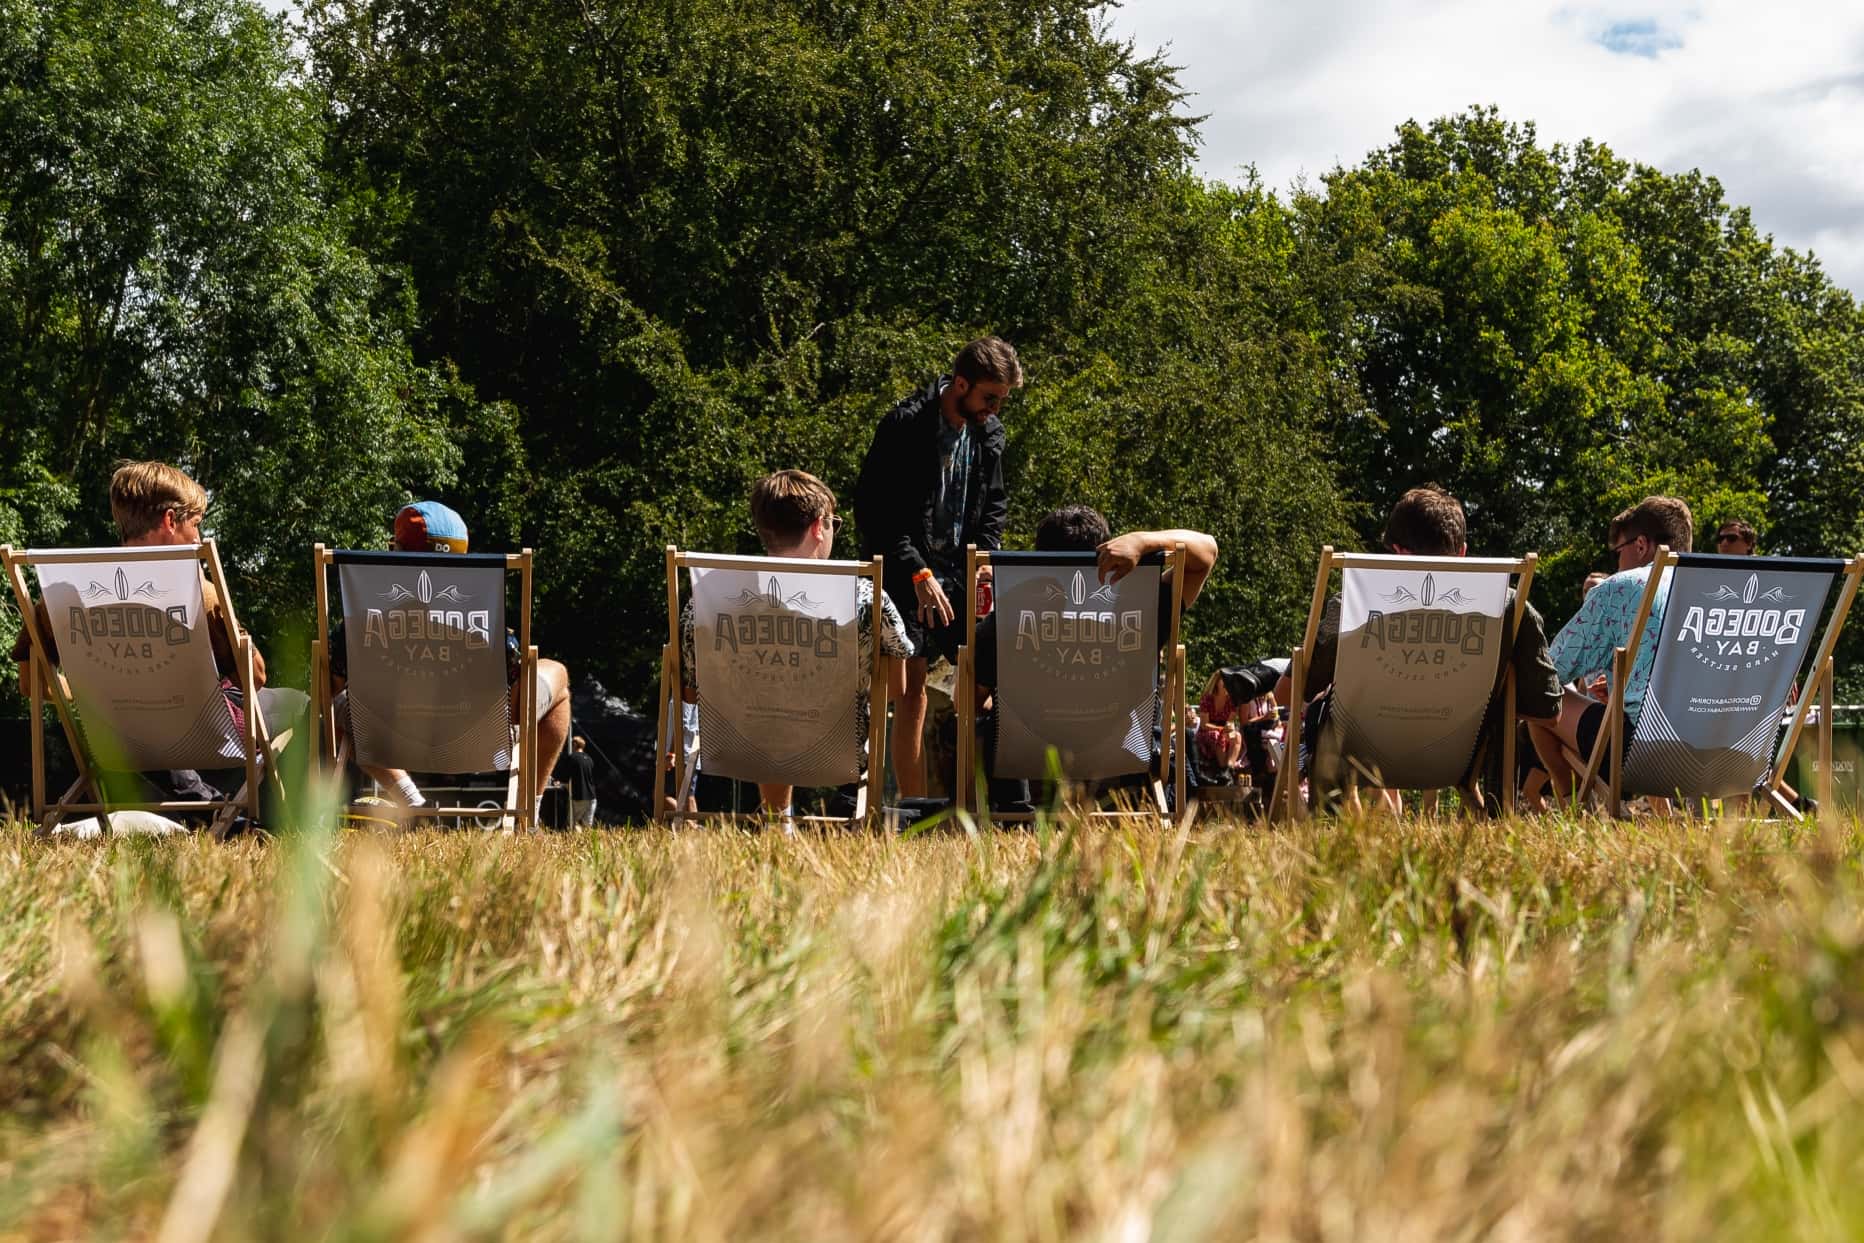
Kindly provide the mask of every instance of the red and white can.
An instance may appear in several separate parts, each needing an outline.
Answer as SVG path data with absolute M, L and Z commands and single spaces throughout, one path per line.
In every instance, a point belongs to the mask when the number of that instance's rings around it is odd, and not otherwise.
M 992 582 L 988 580 L 979 580 L 976 585 L 976 613 L 979 618 L 987 616 L 992 612 L 994 605 L 994 596 Z

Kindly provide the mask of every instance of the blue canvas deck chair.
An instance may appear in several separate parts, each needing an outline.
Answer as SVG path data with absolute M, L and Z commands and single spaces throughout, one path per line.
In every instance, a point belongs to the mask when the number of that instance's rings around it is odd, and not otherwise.
M 1101 583 L 1094 551 L 1010 552 L 967 549 L 966 641 L 959 654 L 955 696 L 958 721 L 957 804 L 1002 821 L 1030 821 L 1034 812 L 994 812 L 976 794 L 978 626 L 977 586 L 981 569 L 991 568 L 995 619 L 995 750 L 989 770 L 994 779 L 1048 779 L 1058 766 L 1069 793 L 1094 791 L 1109 781 L 1144 776 L 1148 806 L 1090 810 L 1090 816 L 1139 816 L 1169 821 L 1175 809 L 1187 825 L 1196 810 L 1187 803 L 1185 680 L 1185 649 L 1181 641 L 1184 545 L 1147 556 L 1118 583 Z
M 1464 807 L 1481 806 L 1481 792 L 1475 779 L 1481 747 L 1494 743 L 1482 734 L 1493 692 L 1500 686 L 1503 789 L 1497 792 L 1503 813 L 1513 810 L 1515 750 L 1515 688 L 1510 649 L 1525 610 L 1538 558 L 1422 557 L 1339 552 L 1323 547 L 1302 643 L 1293 649 L 1289 674 L 1291 686 L 1285 755 L 1270 802 L 1271 817 L 1293 821 L 1307 813 L 1300 791 L 1302 746 L 1318 760 L 1323 749 L 1337 748 L 1343 786 L 1432 791 L 1456 787 L 1465 797 Z M 1326 736 L 1307 739 L 1304 707 L 1323 688 L 1310 685 L 1309 668 L 1335 569 L 1341 573 L 1340 625 Z
M 847 561 L 703 554 L 666 547 L 668 641 L 663 648 L 654 803 L 656 819 L 676 822 L 689 818 L 682 800 L 669 800 L 667 755 L 680 756 L 672 790 L 690 789 L 693 764 L 705 773 L 755 783 L 806 788 L 858 786 L 851 817 L 797 816 L 799 822 L 856 823 L 865 820 L 884 772 L 888 690 L 881 637 L 882 559 Z M 691 581 L 694 675 L 699 707 L 698 746 L 690 752 L 682 745 L 681 570 Z M 869 609 L 868 664 L 864 672 L 859 624 L 861 580 L 867 580 L 875 606 Z M 862 682 L 869 684 L 871 722 L 864 749 L 859 745 Z
M 1836 644 L 1864 574 L 1864 556 L 1846 560 L 1677 553 L 1660 546 L 1625 646 L 1614 651 L 1606 721 L 1587 759 L 1578 791 L 1602 795 L 1608 814 L 1621 815 L 1627 795 L 1675 801 L 1687 809 L 1714 800 L 1754 797 L 1749 805 L 1774 807 L 1795 820 L 1800 815 L 1780 794 L 1786 767 L 1815 699 L 1829 692 Z M 1635 721 L 1627 720 L 1625 689 L 1643 643 L 1656 643 L 1650 680 Z M 1783 741 L 1778 728 L 1796 685 L 1809 667 L 1814 682 L 1800 698 Z M 1663 613 L 1652 623 L 1655 599 L 1666 574 L 1670 585 Z M 1829 730 L 1821 730 L 1823 771 L 1830 772 Z M 1818 623 L 1839 588 L 1822 635 Z
M 496 822 L 522 831 L 532 826 L 537 754 L 537 652 L 531 641 L 532 551 L 504 554 L 332 550 L 319 543 L 314 549 L 316 629 L 312 653 L 312 691 L 318 714 L 312 762 L 329 753 L 339 773 L 347 763 L 433 775 L 505 773 L 505 804 Z M 331 689 L 330 573 L 337 572 L 346 685 L 340 702 Z M 403 810 L 406 815 L 484 823 L 485 807 L 433 804 Z M 516 584 L 518 678 L 508 681 L 508 592 Z M 518 695 L 515 726 L 509 696 Z
M 68 814 L 126 811 L 213 812 L 212 830 L 221 836 L 240 812 L 258 820 L 262 781 L 277 781 L 271 763 L 290 739 L 290 730 L 270 738 L 257 702 L 251 637 L 239 626 L 214 540 L 199 545 L 0 551 L 12 589 L 32 642 L 27 680 L 31 712 L 32 807 L 43 834 Z M 119 800 L 111 796 L 107 774 L 189 769 L 210 771 L 243 768 L 244 783 L 233 797 L 220 799 Z M 47 800 L 42 707 L 48 698 L 58 714 L 78 770 L 77 781 L 57 800 Z M 212 581 L 226 619 L 243 709 L 237 716 L 220 683 L 204 602 L 203 582 Z M 36 576 L 55 650 L 49 650 L 34 618 L 27 571 Z

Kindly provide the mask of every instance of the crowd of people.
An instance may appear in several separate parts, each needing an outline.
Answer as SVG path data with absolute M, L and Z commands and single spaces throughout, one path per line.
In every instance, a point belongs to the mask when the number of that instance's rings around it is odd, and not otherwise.
M 925 743 L 929 675 L 937 661 L 955 662 L 965 634 L 966 548 L 1000 550 L 1009 509 L 1004 470 L 1003 404 L 1024 378 L 1011 344 L 990 336 L 965 345 L 942 376 L 903 398 L 879 421 L 854 488 L 860 554 L 884 556 L 882 591 L 859 581 L 860 674 L 857 741 L 866 767 L 872 638 L 877 636 L 894 708 L 889 748 L 897 790 L 906 799 L 925 795 L 929 782 Z M 1607 678 L 1614 650 L 1626 643 L 1659 547 L 1689 551 L 1695 522 L 1685 501 L 1653 495 L 1613 517 L 1606 527 L 1614 570 L 1589 577 L 1580 610 L 1549 640 L 1540 611 L 1526 603 L 1496 671 L 1484 734 L 1518 728 L 1525 742 L 1519 773 L 1488 777 L 1520 781 L 1529 805 L 1577 780 L 1569 757 L 1588 755 L 1607 723 Z M 1280 746 L 1286 712 L 1303 712 L 1303 771 L 1312 800 L 1323 804 L 1351 787 L 1331 708 L 1341 620 L 1341 598 L 1328 597 L 1306 665 L 1304 703 L 1292 704 L 1287 661 L 1262 660 L 1213 672 L 1191 711 L 1195 775 L 1200 783 L 1266 786 L 1287 759 Z M 1103 515 L 1082 504 L 1053 510 L 1036 525 L 1035 549 L 1094 552 L 1101 582 L 1117 583 L 1155 552 L 1183 548 L 1173 568 L 1184 608 L 1194 604 L 1219 559 L 1215 539 L 1192 529 L 1113 531 Z M 197 544 L 209 498 L 199 483 L 171 464 L 138 461 L 119 467 L 110 486 L 110 507 L 124 546 Z M 785 558 L 828 559 L 844 522 L 835 494 L 819 477 L 800 469 L 782 469 L 756 481 L 748 510 L 766 555 Z M 1443 488 L 1426 484 L 1404 493 L 1387 516 L 1380 544 L 1392 554 L 1460 558 L 1469 552 L 1463 504 Z M 540 752 L 534 807 L 570 737 L 569 671 L 559 660 L 537 661 L 534 700 Z M 389 521 L 388 546 L 407 552 L 465 553 L 471 544 L 466 521 L 444 503 L 425 501 L 403 506 Z M 205 621 L 226 696 L 243 713 L 227 616 L 210 583 L 204 583 Z M 303 717 L 309 697 L 267 685 L 265 660 L 254 651 L 255 707 L 274 734 Z M 995 616 L 982 618 L 974 651 L 976 700 L 987 724 L 997 679 Z M 364 770 L 388 806 L 419 810 L 427 798 L 410 772 L 372 765 Z M 574 821 L 594 819 L 593 768 L 580 737 L 567 753 Z M 215 797 L 219 791 L 198 771 L 142 774 L 156 798 Z M 346 729 L 346 647 L 339 622 L 329 647 L 329 685 L 339 730 Z M 1646 643 L 1629 671 L 1621 702 L 1633 720 L 1649 684 L 1655 647 Z M 682 699 L 699 702 L 690 599 L 680 620 Z M 1736 518 L 1717 526 L 1718 551 L 1750 555 L 1755 549 L 1755 528 Z M 517 639 L 507 634 L 506 665 L 512 723 L 525 703 Z M 772 783 L 757 788 L 764 809 L 789 815 L 795 792 Z M 40 603 L 34 621 L 45 650 L 55 662 L 59 634 Z M 24 632 L 12 652 L 25 687 L 31 642 Z M 1504 677 L 1513 673 L 1515 721 L 1502 721 Z M 855 787 L 838 791 L 829 814 L 849 813 Z M 1661 617 L 1668 582 L 1657 587 L 1653 613 Z M 1159 607 L 1169 608 L 1169 578 Z

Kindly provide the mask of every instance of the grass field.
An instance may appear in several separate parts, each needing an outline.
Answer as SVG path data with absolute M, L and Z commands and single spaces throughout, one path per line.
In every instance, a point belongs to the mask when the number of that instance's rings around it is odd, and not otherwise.
M 525 838 L 469 835 L 45 844 L 14 827 L 0 841 L 0 1238 L 1065 1239 L 1854 1238 L 1864 1234 L 1864 916 L 1858 830 L 1783 825 L 1553 822 L 1319 824 L 1281 833 L 1204 823 L 1191 836 L 1061 825 L 1039 833 L 891 838 L 647 831 Z

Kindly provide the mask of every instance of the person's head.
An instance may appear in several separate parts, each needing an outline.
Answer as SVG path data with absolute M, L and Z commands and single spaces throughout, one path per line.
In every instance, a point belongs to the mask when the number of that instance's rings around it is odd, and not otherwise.
M 395 514 L 391 544 L 395 550 L 409 552 L 465 553 L 469 551 L 469 532 L 461 516 L 450 507 L 435 501 L 423 501 L 405 506 Z
M 1089 506 L 1068 506 L 1052 511 L 1039 521 L 1035 535 L 1036 551 L 1092 551 L 1112 538 L 1110 527 L 1105 517 Z
M 124 545 L 175 545 L 200 543 L 202 539 L 200 524 L 209 504 L 205 490 L 183 471 L 165 463 L 153 461 L 120 462 L 112 477 L 109 493 L 112 514 Z
M 1457 499 L 1435 484 L 1428 484 L 1408 490 L 1394 506 L 1388 517 L 1381 541 L 1394 553 L 1421 556 L 1461 556 L 1466 554 L 1466 520 L 1463 507 Z
M 785 469 L 763 477 L 753 486 L 750 497 L 751 516 L 768 555 L 826 560 L 831 554 L 835 532 L 840 528 L 835 494 L 819 478 L 802 470 Z
M 997 413 L 1010 392 L 1024 383 L 1022 369 L 1014 347 L 1000 338 L 992 336 L 974 340 L 962 348 L 953 360 L 950 393 L 961 416 L 974 425 L 980 425 Z
M 1693 518 L 1686 502 L 1676 497 L 1651 496 L 1617 515 L 1608 528 L 1609 548 L 1616 560 L 1616 569 L 1621 572 L 1652 563 L 1659 546 L 1667 546 L 1674 552 L 1688 552 L 1692 548 Z
M 1595 571 L 1588 574 L 1582 585 L 1582 598 L 1609 577 L 1605 572 Z
M 586 739 L 581 736 L 576 736 L 571 739 L 571 748 L 572 752 L 579 753 L 584 752 L 587 746 Z
M 1745 521 L 1737 518 L 1724 521 L 1718 525 L 1715 541 L 1717 552 L 1734 555 L 1753 555 L 1757 541 L 1755 528 Z

